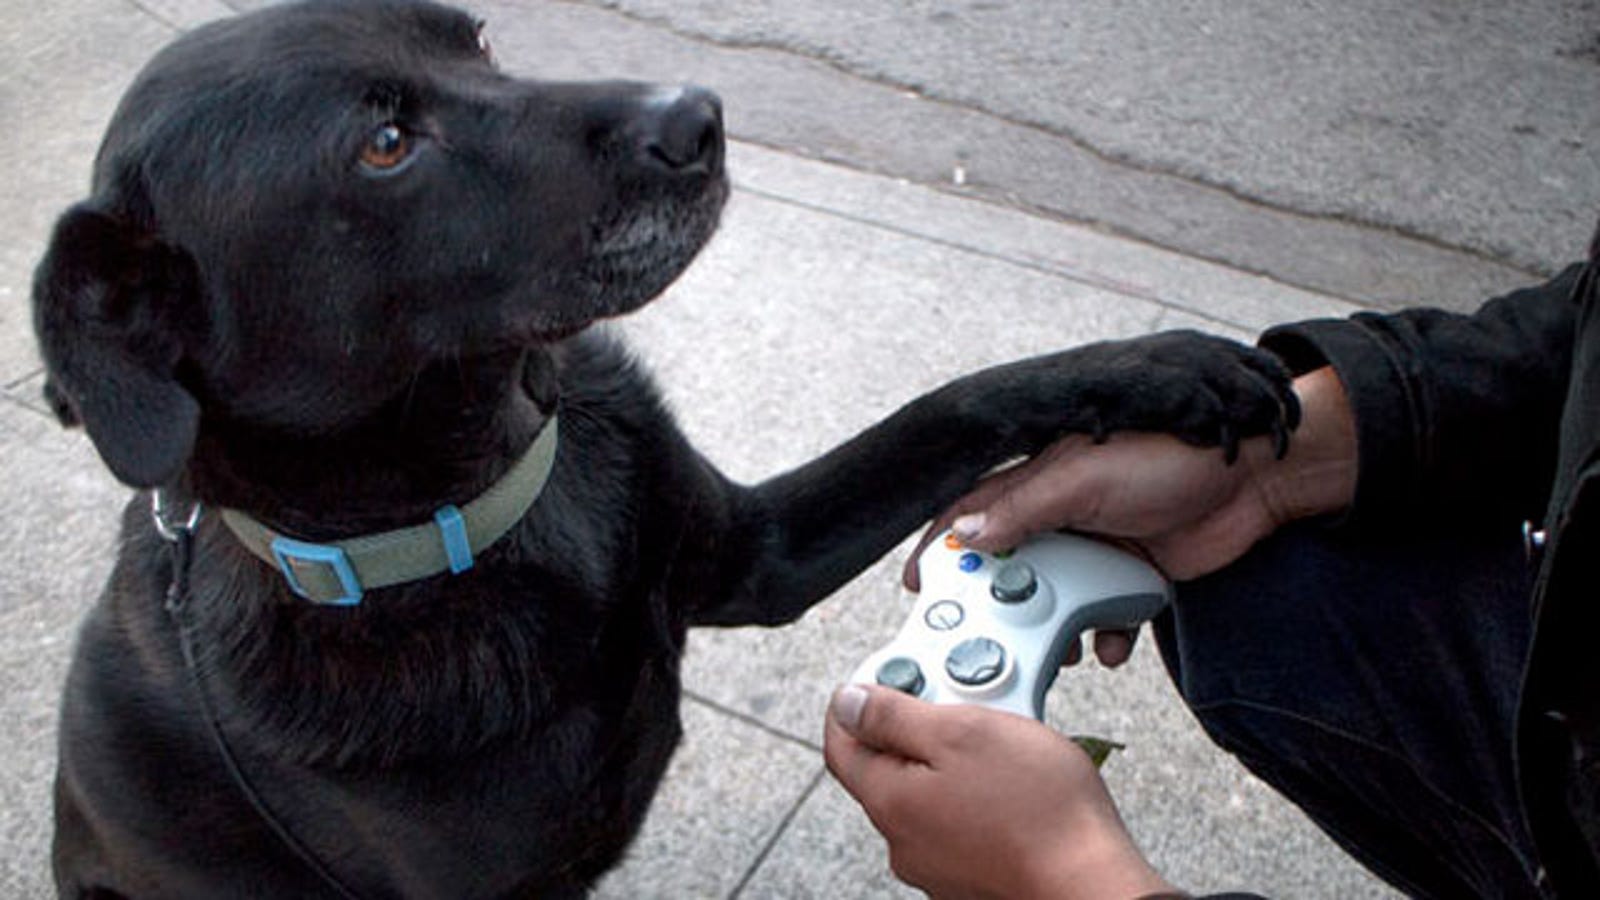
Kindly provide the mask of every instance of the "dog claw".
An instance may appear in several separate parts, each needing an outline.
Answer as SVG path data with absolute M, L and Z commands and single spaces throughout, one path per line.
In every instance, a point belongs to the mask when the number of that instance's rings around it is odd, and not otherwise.
M 1273 434 L 1275 459 L 1281 460 L 1286 457 L 1289 447 L 1290 436 L 1289 427 L 1284 421 L 1280 420 L 1274 425 Z
M 1219 444 L 1223 447 L 1225 464 L 1232 465 L 1237 461 L 1239 453 L 1239 443 L 1236 431 L 1231 423 L 1223 422 L 1220 427 Z

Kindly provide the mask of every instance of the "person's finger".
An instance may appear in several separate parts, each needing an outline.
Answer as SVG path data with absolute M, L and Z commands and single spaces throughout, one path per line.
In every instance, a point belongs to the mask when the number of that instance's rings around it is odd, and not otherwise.
M 825 722 L 824 758 L 827 769 L 844 789 L 860 804 L 881 831 L 888 824 L 879 818 L 894 807 L 896 797 L 904 797 L 907 791 L 921 791 L 922 778 L 930 771 L 925 763 L 887 752 L 881 752 L 856 739 L 830 714 Z
M 1063 661 L 1063 666 L 1072 666 L 1077 665 L 1083 658 L 1081 639 L 1073 639 L 1069 645 Z
M 1097 631 L 1094 637 L 1094 647 L 1096 656 L 1102 665 L 1113 668 L 1126 663 L 1131 656 L 1138 634 L 1138 629 Z
M 953 521 L 970 512 L 985 507 L 1005 492 L 1011 489 L 1012 485 L 1029 477 L 1029 473 L 1020 471 L 1024 466 L 1019 465 L 990 474 L 975 487 L 932 520 L 903 567 L 902 582 L 909 591 L 920 592 L 920 581 L 918 565 L 921 555 L 932 541 L 951 528 Z
M 926 782 L 934 770 L 925 757 L 939 743 L 941 731 L 936 717 L 927 716 L 935 707 L 888 689 L 848 684 L 836 691 L 825 720 L 824 755 L 826 765 L 837 781 L 860 803 L 879 830 L 884 832 L 897 810 L 908 798 L 927 795 Z
M 1054 530 L 1093 519 L 1094 510 L 1077 508 L 1083 485 L 1063 461 L 1072 454 L 1094 449 L 1088 437 L 1077 434 L 1064 439 L 1008 475 L 1004 489 L 985 506 L 954 520 L 952 528 L 963 543 L 986 552 L 1004 551 L 1016 547 L 1032 533 Z
M 824 748 L 825 764 L 839 782 L 853 795 L 860 799 L 861 793 L 872 780 L 872 772 L 885 755 L 857 740 L 840 722 L 835 709 L 842 703 L 836 694 L 825 719 Z
M 944 729 L 936 706 L 887 688 L 853 684 L 842 687 L 835 692 L 829 707 L 828 717 L 859 743 L 873 750 L 919 761 L 931 760 L 942 746 L 941 737 Z

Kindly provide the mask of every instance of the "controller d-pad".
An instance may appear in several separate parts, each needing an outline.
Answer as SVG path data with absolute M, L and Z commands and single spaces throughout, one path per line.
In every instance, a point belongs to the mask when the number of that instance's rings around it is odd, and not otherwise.
M 959 603 L 953 600 L 941 600 L 931 605 L 924 613 L 924 620 L 928 627 L 936 631 L 948 631 L 957 627 L 965 620 L 965 611 Z
M 925 683 L 921 669 L 915 661 L 905 657 L 894 657 L 881 664 L 876 673 L 877 683 L 913 696 L 920 694 Z
M 1005 672 L 1006 650 L 999 642 L 988 638 L 978 637 L 963 641 L 951 649 L 945 661 L 945 669 L 949 677 L 960 684 L 970 687 L 978 687 L 995 681 Z

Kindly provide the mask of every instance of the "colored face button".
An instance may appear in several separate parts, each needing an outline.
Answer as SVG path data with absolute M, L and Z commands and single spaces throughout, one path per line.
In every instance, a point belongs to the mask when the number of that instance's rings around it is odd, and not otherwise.
M 981 568 L 983 564 L 983 558 L 977 553 L 968 552 L 962 554 L 958 561 L 958 566 L 961 571 L 969 573 L 974 572 Z

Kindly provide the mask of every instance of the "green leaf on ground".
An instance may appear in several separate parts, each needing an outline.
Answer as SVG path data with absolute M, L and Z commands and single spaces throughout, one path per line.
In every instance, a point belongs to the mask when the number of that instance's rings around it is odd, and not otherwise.
M 1096 768 L 1101 768 L 1113 752 L 1126 749 L 1124 744 L 1091 736 L 1078 735 L 1070 738 L 1088 753 Z

